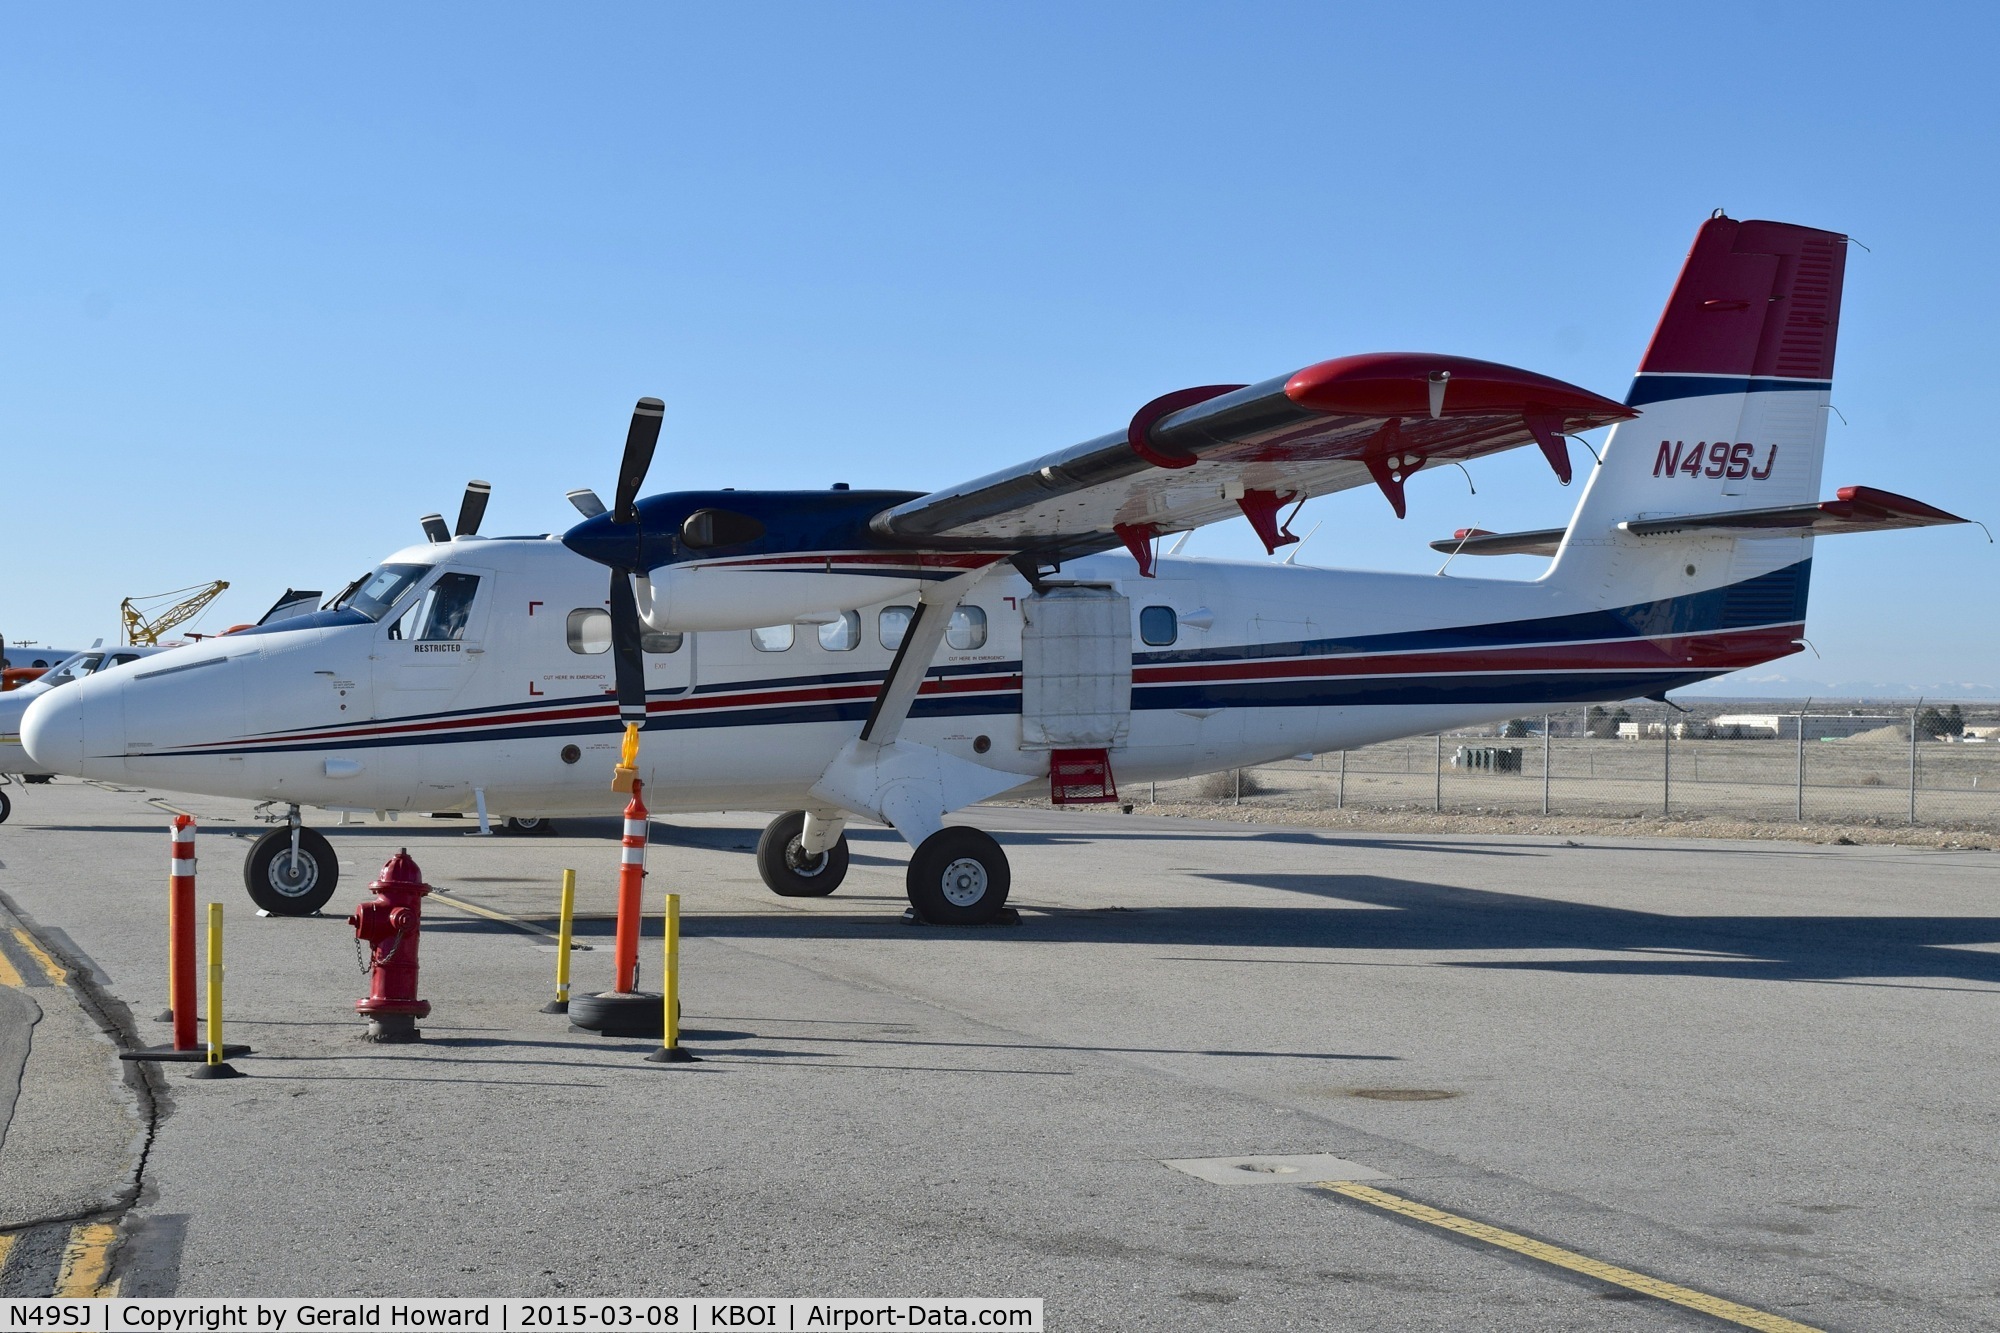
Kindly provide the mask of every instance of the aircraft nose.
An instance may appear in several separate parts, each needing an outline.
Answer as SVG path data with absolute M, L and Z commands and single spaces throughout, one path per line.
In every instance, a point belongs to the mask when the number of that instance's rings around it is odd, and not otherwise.
M 80 685 L 74 685 L 51 690 L 30 703 L 23 716 L 21 726 L 22 743 L 36 764 L 52 772 L 81 777 L 83 754 L 83 704 Z

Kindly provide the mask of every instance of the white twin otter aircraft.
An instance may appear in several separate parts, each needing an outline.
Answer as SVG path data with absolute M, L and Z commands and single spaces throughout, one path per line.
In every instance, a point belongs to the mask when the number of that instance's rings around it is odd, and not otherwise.
M 250 895 L 268 911 L 305 915 L 334 894 L 338 861 L 299 808 L 478 813 L 522 821 L 619 811 L 612 776 L 639 777 L 653 811 L 779 809 L 756 853 L 764 881 L 784 896 L 828 894 L 846 873 L 848 819 L 887 823 L 914 847 L 906 888 L 918 914 L 945 924 L 991 921 L 1010 889 L 1006 857 L 991 836 L 943 817 L 1014 788 L 1049 790 L 1057 802 L 1116 800 L 1116 783 L 1173 778 L 1516 716 L 1557 704 L 1651 696 L 1799 650 L 1814 535 L 1963 521 L 1913 500 L 1858 486 L 1818 499 L 1846 244 L 1837 233 L 1717 216 L 1703 225 L 1625 403 L 1521 369 L 1437 354 L 1342 357 L 1256 384 L 1193 387 L 1152 401 L 1117 432 L 939 492 L 723 490 L 638 497 L 662 422 L 659 400 L 640 400 L 609 512 L 588 490 L 571 493 L 586 519 L 559 538 L 479 538 L 485 485 L 470 490 L 455 535 L 429 517 L 430 544 L 398 552 L 315 614 L 218 638 L 94 675 L 34 702 L 21 730 L 33 758 L 59 773 L 286 804 L 290 821 L 259 840 L 245 866 Z M 1553 555 L 1543 576 L 1522 582 L 1160 557 L 1162 536 L 1245 515 L 1271 551 L 1293 540 L 1282 516 L 1314 495 L 1374 486 L 1402 515 L 1406 481 L 1421 470 L 1533 444 L 1568 483 L 1567 435 L 1616 423 L 1567 529 L 1515 534 L 1459 533 L 1441 551 Z

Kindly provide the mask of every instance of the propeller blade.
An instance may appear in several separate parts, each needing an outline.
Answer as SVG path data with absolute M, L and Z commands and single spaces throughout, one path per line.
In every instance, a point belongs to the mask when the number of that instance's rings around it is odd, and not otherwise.
M 468 482 L 454 532 L 456 536 L 475 535 L 484 516 L 491 490 L 490 484 L 484 481 L 475 480 Z
M 638 400 L 631 422 L 619 471 L 612 518 L 617 523 L 628 524 L 636 521 L 635 502 L 648 470 L 659 438 L 665 405 L 657 398 L 646 397 Z
M 591 488 L 578 488 L 566 492 L 566 499 L 587 519 L 597 517 L 607 512 L 607 507 Z
M 612 622 L 612 644 L 617 695 L 621 722 L 643 724 L 646 716 L 645 679 L 641 637 L 642 628 L 629 570 L 613 568 L 611 578 L 609 604 Z
M 427 537 L 433 543 L 450 542 L 452 535 L 450 531 L 445 525 L 441 514 L 434 513 L 425 516 L 419 521 Z

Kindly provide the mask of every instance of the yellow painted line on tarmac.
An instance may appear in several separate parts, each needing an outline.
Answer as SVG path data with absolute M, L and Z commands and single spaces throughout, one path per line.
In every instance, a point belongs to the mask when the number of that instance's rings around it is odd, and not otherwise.
M 12 987 L 24 987 L 24 981 L 21 975 L 4 953 L 0 951 L 0 984 Z
M 0 1235 L 0 1270 L 4 1270 L 6 1260 L 17 1238 L 17 1233 L 5 1233 Z
M 508 925 L 514 928 L 555 940 L 560 938 L 558 933 L 517 917 L 459 899 L 433 889 L 429 895 L 431 899 L 442 902 L 461 911 Z
M 1555 1266 L 1657 1298 L 1740 1326 L 1772 1333 L 1822 1333 L 1809 1325 L 1614 1265 L 1544 1242 L 1419 1203 L 1374 1187 L 1351 1182 L 1318 1182 L 1314 1186 L 1396 1214 Z
M 111 1294 L 104 1289 L 111 1248 L 117 1237 L 117 1226 L 109 1223 L 91 1223 L 75 1226 L 63 1256 L 53 1295 L 57 1297 L 92 1297 Z
M 67 973 L 39 944 L 28 932 L 19 927 L 14 927 L 12 933 L 23 948 L 29 952 L 47 975 L 52 985 L 61 986 L 66 983 Z

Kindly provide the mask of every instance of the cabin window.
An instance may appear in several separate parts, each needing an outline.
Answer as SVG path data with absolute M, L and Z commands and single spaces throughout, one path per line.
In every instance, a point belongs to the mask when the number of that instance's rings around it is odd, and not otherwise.
M 1176 642 L 1178 634 L 1177 614 L 1172 607 L 1155 605 L 1143 608 L 1140 614 L 1140 636 L 1145 644 L 1155 646 L 1169 646 Z
M 662 632 L 649 629 L 642 629 L 640 643 L 642 652 L 654 655 L 670 655 L 680 650 L 685 636 L 680 632 Z
M 839 619 L 818 626 L 818 639 L 822 648 L 831 652 L 846 652 L 857 649 L 861 636 L 859 611 L 848 610 L 840 612 Z
M 479 583 L 478 575 L 448 571 L 439 577 L 396 623 L 389 634 L 394 638 L 412 638 L 423 641 L 456 641 L 462 639 Z
M 883 609 L 878 616 L 878 638 L 883 648 L 893 651 L 900 647 L 916 614 L 916 608 L 908 606 L 891 606 Z
M 745 514 L 719 509 L 703 509 L 693 512 L 683 523 L 681 533 L 683 543 L 689 548 L 698 550 L 739 545 L 757 540 L 765 534 L 765 526 L 758 520 Z
M 787 623 L 782 625 L 753 629 L 749 631 L 753 648 L 763 652 L 784 652 L 792 648 L 795 638 L 795 628 L 793 624 Z
M 612 621 L 607 611 L 594 608 L 580 608 L 569 613 L 566 625 L 567 644 L 571 652 L 583 655 L 593 655 L 605 653 L 610 649 L 612 641 Z
M 964 652 L 978 650 L 984 646 L 987 638 L 987 617 L 983 608 L 968 604 L 959 606 L 953 613 L 946 632 L 946 644 L 953 650 Z

